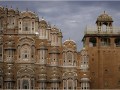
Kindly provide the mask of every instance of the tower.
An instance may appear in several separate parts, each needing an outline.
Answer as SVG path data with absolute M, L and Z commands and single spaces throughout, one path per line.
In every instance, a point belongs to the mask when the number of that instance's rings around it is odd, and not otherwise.
M 89 70 L 89 57 L 86 49 L 84 47 L 81 51 L 81 62 L 79 63 L 81 63 L 80 67 L 81 71 L 80 70 L 81 79 L 80 80 L 81 84 L 81 88 L 82 90 L 86 90 L 90 89 L 90 83 Z
M 120 69 L 119 71 L 120 63 L 119 61 L 120 55 L 119 56 L 120 50 L 120 36 L 119 32 L 120 32 L 119 28 L 115 27 L 113 27 L 113 21 L 112 17 L 105 12 L 99 16 L 98 17 L 96 21 L 96 27 L 98 28 L 93 28 L 91 29 L 88 27 L 85 34 L 83 38 L 83 42 L 85 46 L 85 48 L 88 50 L 89 58 L 90 56 L 89 61 L 90 76 L 91 80 L 91 89 L 105 89 L 120 88 L 119 85 L 120 85 L 119 80 L 120 82 L 120 75 L 119 77 Z

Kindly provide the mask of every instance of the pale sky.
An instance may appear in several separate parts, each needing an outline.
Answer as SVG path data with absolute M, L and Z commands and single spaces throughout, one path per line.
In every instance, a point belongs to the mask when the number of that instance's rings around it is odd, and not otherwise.
M 120 27 L 120 1 L 91 1 L 87 0 L 83 1 L 53 1 L 48 0 L 46 1 L 0 1 L 0 6 L 4 6 L 5 7 L 7 5 L 9 9 L 12 5 L 12 8 L 16 9 L 16 7 L 18 7 L 20 11 L 25 11 L 27 7 L 28 9 L 29 10 L 35 12 L 38 14 L 39 18 L 43 18 L 42 17 L 47 21 L 51 23 L 51 25 L 56 25 L 62 31 L 63 35 L 63 42 L 69 38 L 75 41 L 77 45 L 78 48 L 77 49 L 78 51 L 82 49 L 82 43 L 81 41 L 84 35 L 84 33 L 86 26 L 96 26 L 95 22 L 98 16 L 104 12 L 105 11 L 112 17 L 114 21 L 113 25 L 118 27 L 119 25 Z

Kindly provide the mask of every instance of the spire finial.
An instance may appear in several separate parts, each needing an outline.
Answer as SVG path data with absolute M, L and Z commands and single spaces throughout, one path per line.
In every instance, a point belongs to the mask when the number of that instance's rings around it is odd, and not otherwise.
M 28 8 L 26 8 L 26 11 L 28 11 Z
M 11 8 L 12 10 L 12 6 L 11 4 Z
M 70 36 L 69 39 L 70 41 Z
M 18 7 L 16 7 L 16 10 L 18 10 Z
M 104 10 L 104 15 L 106 13 Z
M 44 20 L 43 16 L 42 15 L 42 20 Z

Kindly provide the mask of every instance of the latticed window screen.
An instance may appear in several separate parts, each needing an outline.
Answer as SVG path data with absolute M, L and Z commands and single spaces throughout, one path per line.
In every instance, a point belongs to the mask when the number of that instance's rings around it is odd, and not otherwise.
M 67 52 L 67 63 L 71 65 L 73 62 L 72 63 L 73 53 L 71 52 Z

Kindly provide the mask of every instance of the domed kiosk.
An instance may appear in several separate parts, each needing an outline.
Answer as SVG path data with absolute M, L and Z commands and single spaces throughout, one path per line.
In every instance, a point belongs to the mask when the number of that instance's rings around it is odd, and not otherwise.
M 111 16 L 109 16 L 104 10 L 104 13 L 99 16 L 98 17 L 96 23 L 98 28 L 98 32 L 104 31 L 107 32 L 112 32 L 112 26 L 113 20 Z

